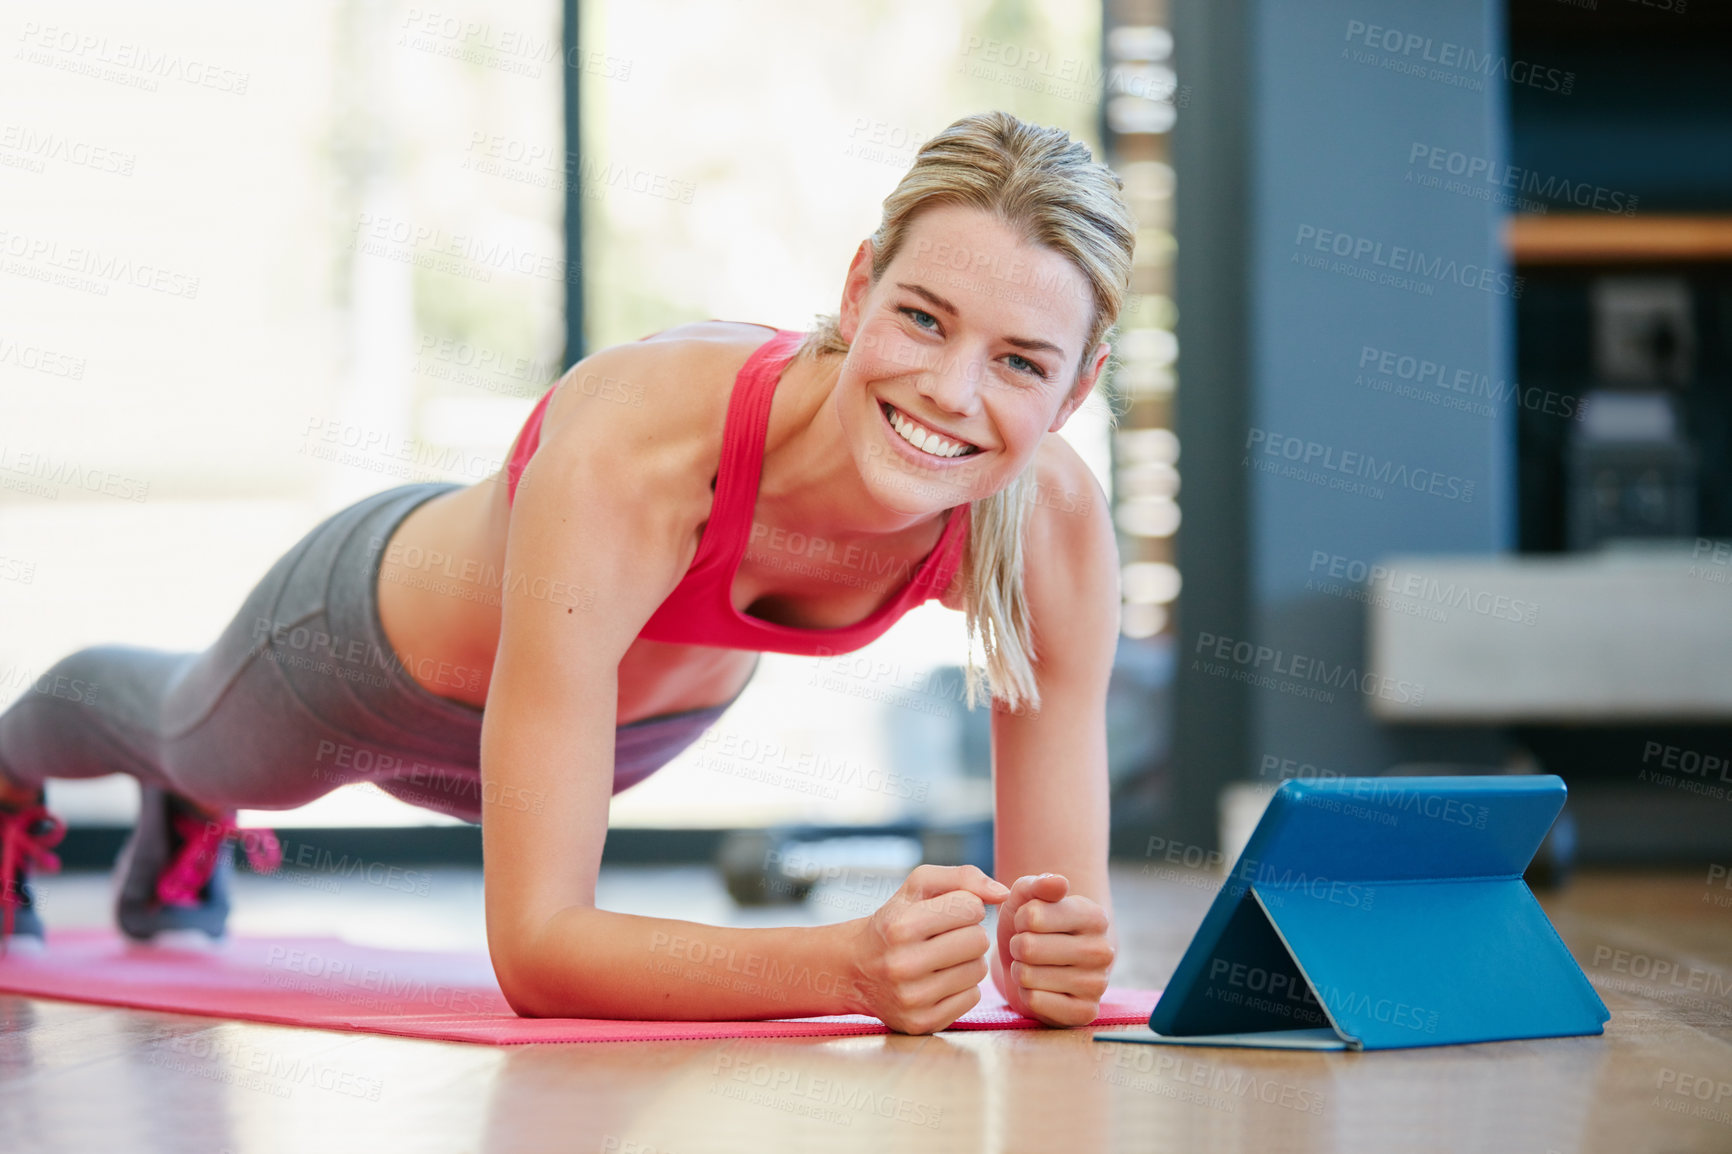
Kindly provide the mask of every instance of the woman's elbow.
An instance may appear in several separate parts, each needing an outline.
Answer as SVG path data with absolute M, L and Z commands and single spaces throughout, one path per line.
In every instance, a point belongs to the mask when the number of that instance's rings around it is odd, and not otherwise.
M 529 1018 L 549 1016 L 529 959 L 521 945 L 501 941 L 497 935 L 490 935 L 489 944 L 490 957 L 498 986 L 507 1004 L 517 1016 Z
M 523 1018 L 588 1017 L 597 1016 L 574 989 L 581 989 L 583 984 L 573 982 L 573 974 L 582 970 L 583 962 L 570 951 L 547 948 L 539 936 L 504 932 L 489 932 L 489 951 L 496 979 L 503 997 L 514 1013 Z
M 490 930 L 488 936 L 489 953 L 496 980 L 506 1002 L 518 1016 L 528 1018 L 569 1016 L 569 1012 L 562 1013 L 554 1007 L 547 993 L 549 986 L 532 937 L 523 933 Z
M 571 1017 L 571 1014 L 554 1012 L 550 1005 L 532 991 L 524 987 L 501 982 L 501 989 L 507 1003 L 512 1010 L 518 1017 L 528 1019 L 562 1017 Z

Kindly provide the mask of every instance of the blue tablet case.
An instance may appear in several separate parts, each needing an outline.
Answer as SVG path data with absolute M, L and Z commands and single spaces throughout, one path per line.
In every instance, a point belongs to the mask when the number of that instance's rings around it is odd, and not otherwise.
M 1563 805 L 1566 785 L 1555 775 L 1345 778 L 1281 784 L 1142 1030 L 1093 1034 L 1095 1040 L 1218 1046 L 1367 1050 L 1601 1033 L 1610 1015 L 1523 880 L 1523 872 Z

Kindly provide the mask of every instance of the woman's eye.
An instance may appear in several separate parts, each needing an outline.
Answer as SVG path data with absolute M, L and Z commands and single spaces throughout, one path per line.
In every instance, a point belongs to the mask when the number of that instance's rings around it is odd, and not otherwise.
M 911 306 L 901 306 L 899 312 L 909 317 L 917 326 L 930 331 L 937 331 L 938 322 L 935 317 L 927 311 Z M 1011 354 L 1007 359 L 1017 371 L 1031 375 L 1044 380 L 1048 374 L 1041 366 L 1018 354 Z

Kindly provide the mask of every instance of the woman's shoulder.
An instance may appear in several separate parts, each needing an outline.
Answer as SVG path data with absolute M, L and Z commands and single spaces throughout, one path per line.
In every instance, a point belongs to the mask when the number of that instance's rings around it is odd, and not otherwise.
M 737 344 L 755 347 L 775 334 L 775 330 L 769 326 L 745 322 L 713 320 L 682 323 L 650 334 L 638 341 L 620 347 L 686 344 L 698 343 L 711 346 Z
M 1067 670 L 1092 669 L 1101 644 L 1110 650 L 1119 628 L 1120 604 L 1119 552 L 1113 519 L 1103 488 L 1082 455 L 1060 435 L 1048 433 L 1037 451 L 1023 554 L 1023 589 L 1028 611 L 1035 628 L 1037 649 L 1050 676 L 1068 676 Z
M 699 384 L 709 386 L 721 383 L 726 390 L 751 354 L 776 334 L 774 329 L 750 323 L 711 320 L 685 323 L 655 332 L 639 340 L 614 346 L 608 351 L 625 355 L 643 363 L 646 372 L 662 374 L 676 387 Z
M 1110 526 L 1110 511 L 1103 488 L 1081 453 L 1064 437 L 1055 432 L 1044 436 L 1037 451 L 1034 469 L 1034 491 L 1031 496 L 1035 512 L 1042 515 L 1031 517 L 1031 523 L 1042 523 L 1048 526 L 1069 526 L 1073 528 L 1094 518 L 1105 517 Z M 1069 520 L 1053 521 L 1059 515 Z
M 1117 540 L 1109 503 L 1099 481 L 1079 451 L 1059 434 L 1048 434 L 1037 453 L 1024 553 L 1025 561 L 1025 587 L 1032 606 L 1068 602 L 1082 589 L 1108 584 L 1116 588 L 1118 576 Z
M 1098 581 L 1100 573 L 1111 571 L 1116 582 L 1117 544 L 1109 503 L 1094 473 L 1080 453 L 1061 435 L 1050 433 L 1044 437 L 1029 468 L 1034 482 L 1026 497 L 1030 505 L 1023 546 L 1025 589 L 1032 603 L 1063 596 L 1067 587 L 1086 571 Z M 960 585 L 954 583 L 942 600 L 946 607 L 960 610 L 965 606 Z
M 576 363 L 556 385 L 545 411 L 535 460 L 545 456 L 566 462 L 595 461 L 605 470 L 629 474 L 633 490 L 647 503 L 672 502 L 683 508 L 690 503 L 701 517 L 711 494 L 709 482 L 718 469 L 732 383 L 752 352 L 772 335 L 763 327 L 720 322 L 699 322 L 666 329 L 645 339 L 604 347 Z
M 718 416 L 724 415 L 735 377 L 754 349 L 767 340 L 767 330 L 753 325 L 707 321 L 678 325 L 642 339 L 604 347 L 575 364 L 558 383 L 544 422 L 544 438 L 564 439 L 568 429 L 582 439 L 599 437 L 611 440 L 635 430 L 650 431 L 664 444 L 677 439 L 684 428 L 700 432 L 713 428 L 719 438 Z

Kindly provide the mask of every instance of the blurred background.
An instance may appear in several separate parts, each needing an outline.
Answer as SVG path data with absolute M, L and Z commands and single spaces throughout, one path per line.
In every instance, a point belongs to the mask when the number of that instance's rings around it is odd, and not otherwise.
M 98 642 L 203 649 L 274 560 L 321 518 L 363 496 L 411 480 L 483 481 L 542 392 L 585 352 L 712 316 L 802 329 L 836 305 L 849 259 L 923 141 L 959 116 L 995 107 L 1068 131 L 1119 172 L 1139 224 L 1135 277 L 1106 383 L 1064 429 L 1112 502 L 1123 568 L 1122 632 L 1108 715 L 1117 856 L 1229 854 L 1281 779 L 1425 772 L 1555 772 L 1570 784 L 1570 842 L 1550 847 L 1557 863 L 1725 861 L 1732 844 L 1732 108 L 1723 96 L 1732 20 L 1708 6 L 1477 0 L 1466 4 L 907 0 L 816 7 L 775 0 L 414 5 L 360 0 L 234 11 L 172 1 L 147 8 L 95 2 L 11 10 L 0 112 L 0 702 L 20 696 L 63 653 Z M 609 861 L 721 862 L 736 901 L 798 897 L 837 863 L 902 870 L 921 859 L 991 861 L 986 714 L 962 703 L 963 619 L 929 602 L 841 671 L 771 653 L 737 706 L 698 745 L 612 803 Z M 478 831 L 355 785 L 300 810 L 242 816 L 355 854 L 457 864 L 478 862 Z M 51 785 L 50 804 L 73 823 L 68 861 L 105 866 L 137 806 L 131 778 Z

